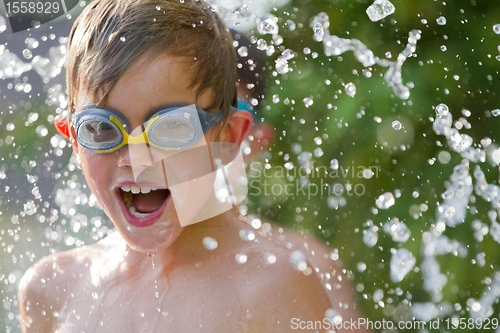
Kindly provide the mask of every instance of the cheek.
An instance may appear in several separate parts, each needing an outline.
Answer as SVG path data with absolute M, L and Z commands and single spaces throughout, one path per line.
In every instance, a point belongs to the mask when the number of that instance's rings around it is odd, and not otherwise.
M 111 156 L 113 154 L 98 154 L 91 152 L 80 146 L 78 152 L 81 167 L 88 184 L 92 191 L 98 198 L 101 201 L 103 194 L 103 190 L 107 188 L 108 182 L 106 181 L 108 177 L 110 168 L 112 166 L 113 160 Z

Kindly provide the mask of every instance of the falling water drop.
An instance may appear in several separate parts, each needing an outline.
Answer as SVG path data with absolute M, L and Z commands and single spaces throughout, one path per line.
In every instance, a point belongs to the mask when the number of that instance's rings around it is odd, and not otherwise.
M 330 168 L 333 170 L 338 170 L 339 166 L 339 161 L 336 159 L 332 159 L 330 162 Z
M 247 258 L 248 259 L 246 254 L 239 253 L 235 255 L 235 259 L 238 264 L 243 264 L 247 262 Z
M 23 53 L 24 58 L 29 59 L 33 58 L 32 57 L 32 51 L 28 49 L 24 49 L 22 53 Z
M 348 96 L 353 97 L 356 95 L 356 86 L 351 82 L 350 82 L 345 85 L 345 91 Z
M 262 50 L 260 51 L 265 51 L 267 48 L 267 41 L 263 39 L 259 39 L 257 42 L 257 49 Z
M 4 32 L 5 31 L 7 27 L 5 18 L 2 16 L 0 16 L 0 33 Z
M 290 256 L 289 261 L 293 268 L 299 271 L 305 271 L 307 268 L 307 261 L 305 256 L 301 251 L 297 250 L 296 250 L 292 252 Z
M 267 251 L 264 255 L 264 259 L 265 258 L 267 264 L 272 264 L 276 263 L 277 258 L 275 257 L 277 256 L 272 253 L 268 252 Z
M 248 48 L 244 46 L 243 46 L 239 48 L 237 52 L 238 52 L 239 56 L 243 57 L 247 57 L 248 55 Z
M 370 20 L 374 22 L 378 21 L 384 18 L 393 13 L 394 13 L 395 9 L 394 5 L 389 1 L 387 0 L 375 0 L 374 3 L 367 8 L 366 12 Z
M 402 125 L 400 121 L 396 120 L 392 122 L 392 127 L 396 130 L 400 130 L 402 127 Z
M 202 242 L 203 242 L 204 247 L 209 250 L 213 250 L 217 248 L 218 244 L 218 243 L 214 238 L 210 237 L 204 237 Z
M 33 200 L 29 200 L 28 202 L 24 204 L 24 213 L 28 215 L 33 215 L 35 212 L 36 214 L 37 209 L 36 205 Z
M 242 240 L 247 241 L 251 241 L 255 240 L 255 233 L 251 230 L 245 229 L 243 229 L 239 231 L 239 235 Z
M 437 115 L 441 117 L 442 117 L 446 116 L 449 112 L 449 109 L 447 105 L 443 103 L 442 103 L 437 106 L 436 106 L 435 110 Z
M 257 28 L 259 33 L 263 35 L 267 34 L 271 34 L 273 35 L 278 33 L 278 26 L 275 19 L 271 17 L 261 21 Z
M 416 260 L 412 253 L 406 249 L 402 248 L 396 251 L 393 255 L 390 262 L 390 276 L 392 281 L 396 283 L 402 281 L 404 278 L 410 271 L 415 266 Z
M 309 97 L 307 97 L 303 99 L 303 101 L 305 105 L 306 109 L 307 108 L 313 105 L 313 102 L 314 104 L 313 98 Z
M 441 25 L 446 25 L 447 21 L 445 17 L 443 16 L 441 16 L 436 19 L 437 24 L 443 26 Z
M 499 33 L 500 35 L 500 24 L 496 23 L 498 24 L 493 25 L 493 29 L 494 33 L 498 35 Z
M 376 204 L 379 209 L 387 209 L 394 205 L 395 204 L 395 200 L 394 195 L 390 192 L 386 192 L 378 197 L 376 200 Z

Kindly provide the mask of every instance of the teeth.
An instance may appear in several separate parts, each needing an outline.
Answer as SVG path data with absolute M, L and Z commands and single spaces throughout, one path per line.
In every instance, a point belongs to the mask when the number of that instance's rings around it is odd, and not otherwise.
M 135 216 L 136 217 L 140 218 L 145 217 L 151 214 L 152 213 L 140 213 L 136 211 L 135 207 L 131 206 L 133 207 L 128 207 L 131 214 Z
M 122 185 L 121 190 L 125 192 L 130 192 L 133 194 L 137 194 L 141 193 L 145 194 L 150 193 L 153 189 L 153 191 L 156 190 L 149 187 L 130 186 L 123 186 Z
M 151 188 L 147 187 L 141 187 L 140 191 L 142 192 L 140 193 L 146 194 L 150 192 L 151 192 Z

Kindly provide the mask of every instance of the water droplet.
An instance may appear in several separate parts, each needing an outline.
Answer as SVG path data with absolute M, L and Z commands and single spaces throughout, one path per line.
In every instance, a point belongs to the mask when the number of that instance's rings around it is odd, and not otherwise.
M 345 91 L 348 96 L 353 97 L 356 95 L 356 85 L 355 87 L 354 83 L 350 82 L 345 85 Z
M 204 247 L 209 250 L 213 250 L 217 248 L 218 244 L 218 243 L 214 238 L 210 237 L 204 237 L 202 242 L 203 242 Z
M 406 242 L 409 238 L 411 234 L 410 230 L 409 229 L 404 222 L 400 221 L 396 218 L 394 218 L 389 222 L 385 223 L 384 228 L 384 232 L 391 235 L 393 241 L 402 243 Z
M 400 130 L 402 127 L 402 125 L 400 121 L 396 120 L 392 122 L 392 127 L 396 130 Z
M 440 50 L 444 52 L 448 50 L 447 49 L 446 45 L 441 45 L 440 49 L 442 49 Z
M 295 55 L 293 51 L 289 49 L 285 49 L 282 53 L 281 56 L 285 58 L 287 60 L 291 60 Z
M 243 229 L 239 231 L 239 235 L 242 240 L 247 241 L 253 241 L 255 238 L 255 233 L 251 230 L 245 229 Z
M 416 262 L 416 260 L 412 253 L 406 249 L 402 248 L 396 251 L 392 256 L 390 263 L 390 276 L 392 281 L 396 283 L 402 281 L 407 274 L 412 270 Z
M 499 33 L 500 35 L 500 24 L 496 23 L 498 24 L 493 25 L 493 29 L 494 33 L 498 35 Z
M 366 264 L 363 262 L 358 262 L 357 265 L 357 270 L 362 273 L 363 272 L 366 270 Z
M 6 126 L 6 130 L 9 131 L 11 131 L 15 129 L 15 125 L 12 123 L 8 123 Z
M 238 264 L 243 264 L 247 262 L 247 258 L 248 259 L 246 254 L 239 253 L 235 255 L 235 259 Z
M 243 46 L 238 49 L 238 54 L 242 57 L 247 57 L 248 55 L 248 48 L 244 46 Z
M 322 144 L 322 140 L 321 137 L 316 137 L 315 136 L 314 141 L 316 145 L 320 145 Z
M 291 254 L 289 258 L 289 262 L 292 266 L 295 269 L 299 271 L 305 271 L 307 268 L 307 261 L 305 256 L 301 251 L 297 250 L 296 250 L 291 253 Z
M 437 24 L 443 26 L 441 25 L 446 25 L 447 21 L 445 17 L 443 16 L 441 16 L 436 19 Z
M 33 58 L 32 57 L 32 51 L 28 49 L 24 49 L 23 52 L 23 54 L 24 58 L 29 59 Z
M 494 58 L 498 61 L 500 61 L 500 55 L 498 55 Z
M 284 74 L 288 73 L 289 69 L 288 61 L 285 58 L 281 57 L 275 61 L 276 63 L 275 67 L 277 72 L 280 74 Z
M 492 116 L 496 117 L 500 115 L 500 109 L 495 109 L 491 111 Z
M 257 49 L 261 50 L 262 51 L 263 51 L 267 49 L 267 41 L 263 39 L 259 39 L 257 42 Z
M 95 300 L 97 300 L 99 297 L 98 293 L 94 291 L 93 293 L 92 291 L 92 298 Z
M 363 242 L 369 247 L 374 247 L 376 244 L 378 240 L 378 227 L 374 227 L 376 226 L 369 228 L 370 229 L 363 230 Z
M 144 318 L 145 314 L 144 312 L 140 312 L 139 314 L 141 318 Z
M 261 21 L 257 28 L 259 33 L 263 35 L 268 34 L 277 34 L 279 30 L 277 23 L 276 24 L 277 19 L 273 17 Z
M 29 37 L 25 39 L 25 43 L 28 48 L 30 49 L 34 49 L 38 47 L 39 46 L 39 42 L 34 38 L 33 37 Z
M 374 22 L 378 21 L 384 18 L 393 13 L 394 13 L 395 9 L 394 5 L 389 1 L 387 0 L 375 0 L 374 3 L 367 8 L 366 12 L 370 20 Z
M 394 195 L 390 192 L 386 192 L 378 197 L 376 200 L 376 206 L 380 209 L 387 209 L 394 205 L 395 204 L 395 200 Z
M 0 16 L 0 33 L 4 32 L 5 31 L 7 27 L 5 18 L 2 16 Z
M 322 149 L 318 147 L 318 148 L 315 149 L 313 153 L 315 157 L 319 157 L 318 158 L 324 155 L 324 153 Z
M 449 113 L 449 109 L 447 105 L 443 103 L 442 103 L 435 107 L 436 114 L 440 117 L 443 117 L 447 115 Z
M 31 200 L 24 204 L 24 213 L 28 215 L 32 215 L 37 212 L 37 207 L 34 202 L 35 201 Z
M 156 8 L 157 11 L 160 11 L 161 9 L 161 7 L 157 5 Z
M 279 102 L 280 100 L 279 96 L 278 94 L 274 94 L 272 97 L 273 104 L 274 102 L 275 104 Z
M 120 36 L 120 41 L 123 42 L 127 41 L 126 40 L 126 38 L 122 36 L 121 38 Z
M 339 166 L 339 161 L 336 159 L 332 159 L 330 162 L 330 168 L 333 170 L 338 170 Z
M 382 301 L 384 296 L 384 293 L 382 289 L 377 289 L 373 294 L 373 301 L 377 303 L 380 301 Z
M 276 263 L 277 258 L 276 257 L 273 253 L 266 252 L 264 255 L 264 257 L 266 261 L 267 264 L 272 264 Z
M 306 109 L 307 108 L 313 105 L 313 102 L 314 104 L 313 98 L 309 97 L 307 97 L 303 99 L 303 101 L 305 105 Z

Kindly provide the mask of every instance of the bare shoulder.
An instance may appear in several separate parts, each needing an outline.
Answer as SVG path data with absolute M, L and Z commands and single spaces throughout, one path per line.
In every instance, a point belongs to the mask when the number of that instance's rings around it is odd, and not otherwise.
M 310 265 L 304 259 L 303 264 L 308 266 L 299 267 L 290 259 L 291 251 L 278 245 L 267 237 L 263 237 L 255 242 L 247 249 L 248 257 L 244 274 L 240 275 L 245 280 L 243 284 L 244 288 L 240 291 L 243 302 L 252 317 L 249 323 L 250 332 L 289 332 L 292 318 L 310 318 L 310 320 L 323 320 L 326 310 L 331 308 L 331 303 L 320 280 Z
M 107 251 L 110 246 L 109 240 L 104 240 L 88 246 L 85 246 L 62 252 L 57 253 L 44 257 L 28 269 L 20 281 L 18 293 L 19 305 L 20 313 L 22 317 L 22 326 L 23 332 L 46 332 L 51 330 L 57 319 L 58 313 L 74 286 L 82 275 L 88 268 L 91 259 Z

